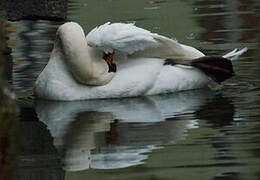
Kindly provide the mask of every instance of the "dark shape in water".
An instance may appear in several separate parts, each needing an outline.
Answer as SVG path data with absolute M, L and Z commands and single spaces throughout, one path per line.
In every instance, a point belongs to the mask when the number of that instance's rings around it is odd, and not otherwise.
M 197 68 L 213 79 L 215 81 L 218 83 L 220 83 L 233 76 L 234 76 L 234 72 L 231 60 L 224 58 L 220 56 L 205 56 L 189 61 L 178 60 L 172 59 L 166 59 L 164 65 L 176 65 L 180 64 L 181 65 L 185 65 L 192 66 Z

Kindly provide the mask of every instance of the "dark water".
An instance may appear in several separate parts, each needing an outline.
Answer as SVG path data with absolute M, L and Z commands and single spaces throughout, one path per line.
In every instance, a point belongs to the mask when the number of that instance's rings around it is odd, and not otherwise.
M 13 171 L 13 179 L 66 179 L 70 180 L 87 179 L 152 179 L 222 179 L 260 179 L 260 101 L 259 20 L 257 0 L 236 0 L 204 1 L 199 0 L 175 1 L 157 1 L 135 0 L 116 1 L 112 0 L 82 1 L 68 2 L 68 20 L 78 21 L 87 32 L 97 25 L 107 22 L 134 22 L 139 26 L 164 35 L 175 38 L 182 43 L 194 46 L 209 55 L 221 55 L 236 48 L 249 47 L 248 52 L 242 56 L 241 60 L 233 63 L 237 76 L 213 90 L 208 89 L 145 97 L 107 100 L 97 100 L 74 102 L 53 102 L 34 99 L 32 92 L 34 81 L 46 64 L 48 60 L 57 28 L 62 22 L 42 20 L 26 20 L 10 22 L 7 28 L 9 37 L 8 45 L 12 50 L 11 56 L 6 56 L 8 81 L 13 86 L 17 93 L 21 110 L 15 136 L 16 151 L 15 155 L 16 159 Z

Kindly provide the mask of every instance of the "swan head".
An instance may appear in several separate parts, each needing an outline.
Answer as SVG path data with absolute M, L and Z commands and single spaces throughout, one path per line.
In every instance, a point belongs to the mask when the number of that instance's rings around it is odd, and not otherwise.
M 96 48 L 90 47 L 87 43 L 85 35 L 83 30 L 80 25 L 74 22 L 67 22 L 59 27 L 57 31 L 57 38 L 55 43 L 54 48 L 59 50 L 63 56 L 63 59 L 65 63 L 67 68 L 71 73 L 75 80 L 79 83 L 86 85 L 91 85 L 98 86 L 108 84 L 113 78 L 115 74 L 116 70 L 116 66 L 113 62 L 113 54 L 106 54 L 101 50 Z

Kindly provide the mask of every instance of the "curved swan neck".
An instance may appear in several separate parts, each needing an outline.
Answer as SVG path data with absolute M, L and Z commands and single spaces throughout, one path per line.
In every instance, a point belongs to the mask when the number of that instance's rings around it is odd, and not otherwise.
M 87 43 L 82 27 L 76 23 L 70 22 L 64 24 L 58 29 L 57 34 L 57 39 L 55 45 L 56 48 L 59 49 L 64 56 L 65 63 L 75 80 L 79 83 L 87 85 L 104 85 L 110 82 L 115 74 L 108 72 L 108 67 L 106 63 L 102 58 L 102 51 L 95 49 L 87 45 Z
M 93 64 L 88 54 L 87 49 L 87 42 L 86 42 L 84 33 L 82 29 L 78 24 L 74 23 L 65 23 L 64 25 L 60 26 L 60 27 L 57 32 L 57 37 L 58 45 L 60 45 L 61 50 L 64 55 L 64 60 L 68 68 L 71 72 L 75 79 L 79 82 L 85 84 L 92 78 L 93 72 Z

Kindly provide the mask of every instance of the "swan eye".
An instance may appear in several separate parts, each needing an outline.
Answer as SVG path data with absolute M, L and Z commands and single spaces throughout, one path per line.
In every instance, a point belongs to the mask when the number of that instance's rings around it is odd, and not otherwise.
M 107 63 L 109 68 L 108 72 L 116 72 L 116 70 L 117 68 L 115 63 L 113 63 L 113 59 L 115 52 L 112 53 L 104 54 L 103 58 Z

